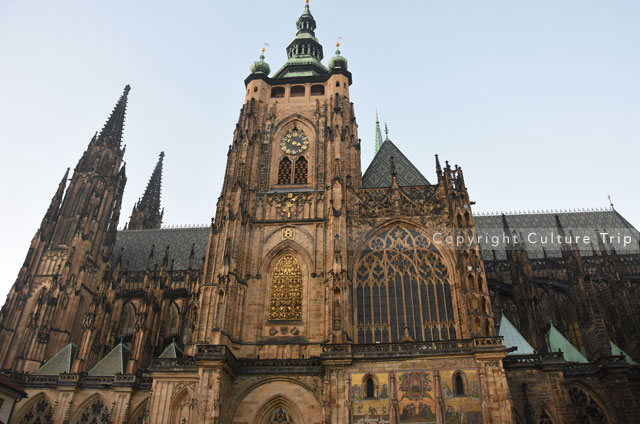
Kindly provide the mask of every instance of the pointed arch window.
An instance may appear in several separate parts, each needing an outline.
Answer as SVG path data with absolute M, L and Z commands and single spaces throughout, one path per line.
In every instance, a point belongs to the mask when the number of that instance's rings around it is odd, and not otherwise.
M 302 319 L 302 270 L 298 261 L 294 256 L 287 254 L 278 260 L 274 268 L 272 276 L 272 283 L 270 295 L 269 316 L 269 320 L 298 320 Z
M 87 406 L 82 412 L 79 418 L 76 422 L 76 424 L 92 423 L 93 424 L 111 424 L 110 414 L 109 410 L 105 407 L 103 403 L 100 399 L 96 399 Z
M 354 291 L 358 343 L 381 343 L 396 342 L 408 339 L 418 341 L 447 340 L 456 339 L 456 332 L 452 298 L 452 289 L 448 279 L 448 273 L 441 256 L 427 237 L 413 229 L 400 226 L 394 226 L 380 233 L 368 242 L 356 268 Z
M 569 395 L 572 403 L 576 411 L 578 422 L 588 424 L 607 424 L 608 421 L 604 412 L 600 405 L 593 399 L 593 397 L 580 387 L 574 386 L 569 389 Z
M 374 399 L 375 397 L 375 383 L 372 377 L 368 377 L 366 381 L 366 398 L 369 399 Z
M 31 407 L 27 411 L 19 422 L 26 424 L 44 424 L 53 423 L 53 410 L 51 406 L 45 397 L 42 394 L 40 399 L 35 400 Z
M 291 160 L 287 157 L 283 157 L 279 164 L 278 171 L 278 184 L 291 184 L 291 177 L 292 165 Z
M 165 333 L 165 337 L 170 337 L 179 335 L 180 330 L 180 315 L 179 310 L 175 302 L 171 302 L 168 312 L 167 321 L 167 325 Z
M 304 156 L 302 156 L 297 159 L 295 163 L 294 174 L 294 184 L 307 184 L 308 168 L 308 162 Z
M 133 334 L 135 330 L 136 315 L 136 311 L 135 307 L 130 301 L 124 304 L 122 312 L 120 332 L 119 336 L 124 337 Z
M 464 381 L 462 375 L 458 372 L 455 376 L 455 395 L 458 396 L 465 396 L 465 392 Z

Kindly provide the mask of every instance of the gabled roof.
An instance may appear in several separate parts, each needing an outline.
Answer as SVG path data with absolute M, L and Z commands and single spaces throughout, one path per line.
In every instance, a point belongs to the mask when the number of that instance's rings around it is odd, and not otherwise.
M 88 372 L 88 375 L 93 376 L 114 376 L 117 374 L 123 374 L 126 369 L 126 365 L 129 359 L 131 353 L 128 347 L 121 342 L 111 351 Z
M 180 358 L 184 356 L 184 352 L 174 343 L 176 342 L 172 342 L 169 346 L 167 346 L 159 356 L 158 358 L 169 359 L 173 359 Z
M 505 216 L 509 230 L 523 236 L 523 240 L 530 258 L 535 259 L 544 258 L 543 247 L 546 251 L 548 257 L 562 257 L 561 244 L 556 242 L 551 242 L 553 233 L 557 238 L 558 232 L 555 216 L 557 215 L 566 235 L 572 234 L 582 240 L 588 235 L 592 243 L 588 244 L 580 242 L 577 246 L 582 256 L 593 256 L 593 248 L 598 249 L 598 240 L 603 238 L 598 232 L 605 232 L 617 236 L 619 232 L 621 237 L 627 236 L 631 237 L 632 243 L 625 245 L 617 242 L 617 238 L 613 239 L 613 246 L 619 254 L 640 253 L 639 243 L 640 233 L 614 209 L 607 210 L 543 213 L 510 214 Z M 503 238 L 504 230 L 501 214 L 488 216 L 476 215 L 474 219 L 480 247 L 484 259 L 491 260 L 493 255 L 491 250 L 495 250 L 497 259 L 506 259 L 506 244 Z M 541 239 L 547 235 L 547 242 Z
M 517 350 L 507 353 L 507 355 L 527 355 L 534 354 L 535 352 L 531 345 L 527 341 L 519 332 L 507 318 L 503 313 L 499 325 L 499 336 L 503 337 L 505 346 L 507 348 L 517 347 Z
M 72 364 L 78 352 L 78 346 L 72 343 L 69 343 L 32 374 L 37 375 L 57 375 L 63 373 L 70 373 Z
M 635 361 L 627 354 L 615 344 L 611 341 L 610 340 L 611 352 L 612 350 L 612 355 L 616 356 L 619 355 L 623 355 L 627 363 L 631 365 L 637 365 L 639 364 Z
M 551 352 L 557 352 L 561 351 L 566 362 L 588 363 L 589 362 L 580 351 L 577 350 L 555 327 L 551 322 L 547 337 L 548 344 Z
M 365 172 L 363 176 L 363 188 L 376 188 L 391 187 L 391 158 L 393 158 L 397 181 L 400 186 L 415 186 L 430 185 L 426 178 L 420 172 L 398 148 L 389 139 L 385 140 Z
M 206 244 L 208 239 L 209 227 L 194 227 L 188 228 L 137 230 L 128 230 L 118 231 L 116 238 L 116 243 L 113 253 L 113 261 L 116 261 L 122 249 L 122 269 L 129 271 L 142 271 L 146 269 L 152 247 L 154 247 L 154 254 L 152 264 L 152 269 L 156 266 L 161 267 L 165 252 L 166 246 L 169 246 L 169 265 L 173 259 L 173 270 L 187 270 L 192 244 L 194 248 L 194 259 L 193 268 L 198 269 L 202 264 L 202 260 L 205 254 Z

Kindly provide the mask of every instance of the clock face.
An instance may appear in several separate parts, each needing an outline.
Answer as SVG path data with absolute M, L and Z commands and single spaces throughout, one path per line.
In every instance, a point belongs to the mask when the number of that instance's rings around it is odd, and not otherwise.
M 300 154 L 308 148 L 309 144 L 309 139 L 303 132 L 298 130 L 294 130 L 283 137 L 280 143 L 280 147 L 282 151 L 288 154 Z

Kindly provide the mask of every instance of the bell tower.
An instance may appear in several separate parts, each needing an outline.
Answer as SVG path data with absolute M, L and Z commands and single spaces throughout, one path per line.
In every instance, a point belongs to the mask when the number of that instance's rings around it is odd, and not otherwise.
M 353 106 L 349 98 L 349 87 L 353 79 L 339 50 L 326 66 L 322 64 L 323 49 L 315 35 L 316 23 L 307 3 L 302 14 L 296 22 L 297 34 L 287 48 L 287 62 L 272 75 L 263 50 L 259 60 L 250 67 L 251 73 L 245 80 L 245 99 L 228 153 L 224 183 L 211 229 L 200 302 L 200 320 L 196 343 L 231 345 L 231 339 L 247 343 L 236 355 L 242 357 L 282 357 L 284 348 L 292 358 L 319 354 L 322 343 L 349 337 L 344 321 L 348 321 L 350 314 L 340 309 L 348 303 L 347 290 L 343 287 L 346 261 L 346 229 L 345 196 L 347 185 L 361 186 L 360 148 Z

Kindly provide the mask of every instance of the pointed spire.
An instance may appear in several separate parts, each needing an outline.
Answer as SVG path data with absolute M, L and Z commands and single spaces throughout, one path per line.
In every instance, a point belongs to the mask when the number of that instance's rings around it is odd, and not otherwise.
M 376 125 L 375 146 L 375 153 L 377 153 L 380 149 L 382 145 L 383 141 L 381 131 L 379 119 L 377 111 L 376 112 Z
M 386 121 L 385 123 L 385 140 L 383 141 L 390 141 L 389 136 L 388 137 L 389 130 Z
M 126 85 L 123 93 L 119 99 L 111 114 L 100 133 L 98 137 L 98 141 L 114 148 L 120 148 L 122 138 L 128 98 L 128 94 L 130 90 L 130 86 Z
M 162 176 L 164 152 L 161 152 L 158 161 L 146 188 L 143 196 L 134 206 L 128 226 L 128 230 L 153 229 L 159 229 L 162 223 L 163 211 L 160 207 L 161 201 L 161 196 Z

